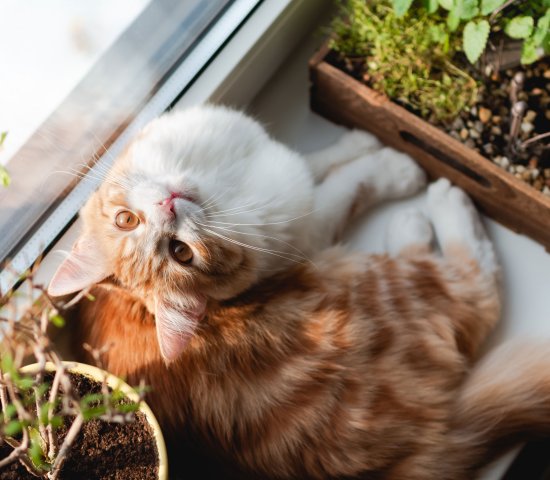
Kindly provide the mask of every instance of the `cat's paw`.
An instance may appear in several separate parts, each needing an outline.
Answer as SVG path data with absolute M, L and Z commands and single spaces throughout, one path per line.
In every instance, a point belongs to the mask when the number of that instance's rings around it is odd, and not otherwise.
M 498 268 L 497 262 L 493 247 L 486 233 L 474 204 L 465 192 L 456 186 L 452 186 L 449 180 L 442 178 L 428 186 L 427 199 L 428 211 L 432 221 L 438 241 L 444 253 L 448 252 L 450 248 L 458 245 L 467 250 L 472 258 L 476 260 L 484 270 L 494 273 Z
M 357 158 L 365 154 L 374 152 L 383 148 L 383 144 L 374 135 L 362 130 L 355 130 L 355 129 L 345 133 L 338 142 L 338 146 L 350 159 Z
M 384 199 L 396 199 L 412 195 L 424 188 L 427 182 L 427 178 L 425 173 L 419 165 L 407 155 L 386 146 L 376 154 L 376 160 L 379 164 L 378 172 L 378 177 L 376 183 L 377 189 Z
M 472 232 L 478 240 L 484 236 L 477 212 L 472 202 L 463 190 L 451 184 L 449 180 L 445 178 L 441 178 L 430 185 L 427 191 L 427 196 L 428 210 L 434 224 L 441 230 L 444 237 L 462 237 L 462 228 L 467 227 L 471 227 Z
M 433 231 L 429 220 L 416 208 L 402 210 L 393 216 L 388 227 L 386 238 L 386 245 L 388 253 L 395 256 L 411 248 L 415 248 L 415 250 L 420 250 L 429 251 L 433 240 Z

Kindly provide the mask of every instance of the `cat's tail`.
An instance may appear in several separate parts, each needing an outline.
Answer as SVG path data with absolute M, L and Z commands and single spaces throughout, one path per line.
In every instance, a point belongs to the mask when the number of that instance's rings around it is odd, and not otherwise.
M 440 459 L 440 471 L 449 473 L 445 478 L 460 479 L 473 478 L 477 470 L 516 443 L 544 435 L 550 435 L 550 341 L 509 342 L 496 349 L 476 366 L 462 388 L 451 416 L 451 428 L 448 437 L 449 441 Z

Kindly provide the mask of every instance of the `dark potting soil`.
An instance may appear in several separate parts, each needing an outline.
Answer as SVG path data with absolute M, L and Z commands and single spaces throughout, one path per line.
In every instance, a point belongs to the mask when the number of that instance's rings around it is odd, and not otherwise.
M 550 197 L 550 138 L 521 146 L 526 141 L 538 135 L 550 132 L 550 60 L 543 59 L 533 64 L 503 71 L 489 77 L 481 76 L 477 78 L 480 86 L 476 105 L 460 114 L 455 120 L 446 123 L 442 122 L 435 125 L 453 137 L 544 194 Z M 516 72 L 523 72 L 525 76 L 524 86 L 518 95 L 518 100 L 526 102 L 528 107 L 520 127 L 519 134 L 512 148 L 510 142 L 511 113 L 510 86 Z M 325 60 L 354 78 L 372 88 L 368 80 L 365 61 L 361 58 L 346 58 L 334 52 L 330 52 Z M 395 101 L 416 115 L 421 116 L 408 105 Z
M 136 412 L 134 421 L 124 424 L 110 423 L 98 420 L 90 420 L 84 424 L 61 470 L 60 480 L 152 480 L 158 478 L 158 453 L 152 430 L 143 413 Z M 19 462 L 15 462 L 0 470 L 0 480 L 37 480 Z M 77 390 L 82 396 L 88 393 L 100 393 L 101 385 L 81 375 L 72 375 L 72 380 Z M 0 448 L 0 459 L 5 457 L 12 451 L 9 446 L 3 444 Z M 69 423 L 58 430 L 60 444 L 65 436 Z

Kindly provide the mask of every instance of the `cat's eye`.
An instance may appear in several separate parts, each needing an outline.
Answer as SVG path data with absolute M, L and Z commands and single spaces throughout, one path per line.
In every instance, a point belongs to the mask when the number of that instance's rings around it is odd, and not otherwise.
M 123 210 L 118 212 L 115 218 L 115 224 L 119 229 L 124 230 L 132 230 L 136 228 L 140 223 L 139 217 L 131 211 L 127 210 Z
M 189 245 L 183 242 L 178 240 L 172 239 L 169 244 L 169 250 L 171 255 L 177 262 L 181 264 L 186 265 L 190 264 L 193 258 L 193 252 Z

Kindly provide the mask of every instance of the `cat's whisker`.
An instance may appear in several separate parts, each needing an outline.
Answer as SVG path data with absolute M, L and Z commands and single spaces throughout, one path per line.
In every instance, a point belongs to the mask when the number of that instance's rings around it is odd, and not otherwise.
M 206 214 L 207 218 L 230 217 L 228 216 L 241 215 L 251 213 L 260 210 L 264 209 L 269 202 L 264 203 L 258 206 L 248 210 L 246 210 L 246 206 L 251 206 L 256 204 L 259 202 L 253 202 L 250 204 L 245 206 L 237 207 L 223 211 L 218 212 L 211 214 Z
M 288 219 L 276 222 L 254 223 L 236 223 L 228 222 L 214 221 L 210 222 L 222 225 L 239 226 L 255 226 L 276 225 L 283 224 L 291 222 L 299 219 L 304 218 L 318 211 L 318 209 L 315 209 L 305 214 Z
M 290 243 L 273 236 L 248 232 L 244 232 L 223 227 L 212 225 L 207 225 L 197 222 L 196 223 L 204 227 L 214 228 L 228 232 L 235 233 L 243 235 L 253 236 L 263 238 L 274 240 L 289 247 L 299 253 L 295 254 L 287 252 L 281 252 L 274 250 L 272 251 L 279 253 L 285 253 L 296 257 L 309 262 L 313 264 L 311 260 L 306 254 Z
M 205 210 L 207 210 L 213 207 L 217 201 L 221 199 L 225 194 L 233 188 L 234 187 L 230 185 L 224 190 L 215 193 L 209 197 L 206 201 L 202 202 L 199 206 Z
M 115 177 L 111 175 L 109 171 L 102 171 L 95 166 L 91 166 L 83 164 L 84 169 L 85 168 L 89 170 L 83 174 L 87 177 L 93 178 L 100 181 L 104 181 L 117 186 L 127 191 L 131 189 L 131 184 L 120 177 Z
M 101 156 L 101 158 L 105 156 L 107 160 L 111 163 L 114 161 L 114 158 L 109 150 L 105 145 L 93 131 L 90 131 L 90 133 L 96 140 L 99 144 L 102 149 L 103 149 L 103 153 Z
M 288 256 L 281 254 L 285 252 L 278 252 L 263 248 L 250 245 L 230 238 L 207 228 L 204 228 L 205 231 L 225 240 L 231 243 L 253 250 L 258 251 L 272 255 L 283 259 L 289 261 L 299 264 L 302 263 L 303 259 L 299 260 L 293 258 L 289 258 Z
M 209 208 L 214 204 L 215 200 L 225 193 L 227 192 L 227 188 L 223 193 L 219 191 L 214 192 L 213 194 L 209 196 L 206 200 L 201 203 L 200 204 L 201 208 L 205 209 Z
M 258 202 L 250 202 L 250 203 L 236 207 L 231 208 L 223 210 L 217 211 L 215 213 L 211 214 L 206 214 L 209 215 L 222 215 L 233 212 L 243 210 L 247 208 L 252 206 L 257 205 Z

